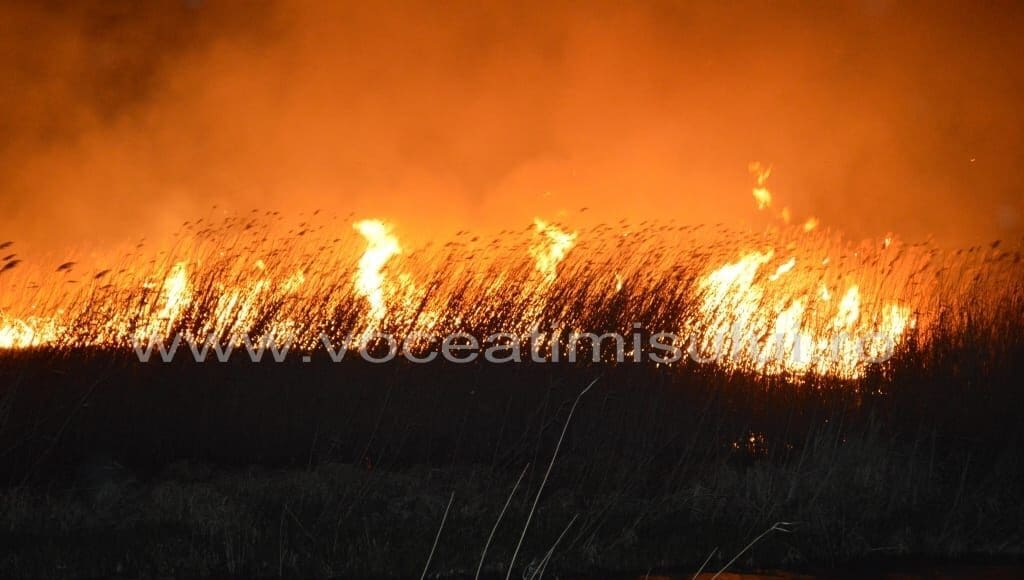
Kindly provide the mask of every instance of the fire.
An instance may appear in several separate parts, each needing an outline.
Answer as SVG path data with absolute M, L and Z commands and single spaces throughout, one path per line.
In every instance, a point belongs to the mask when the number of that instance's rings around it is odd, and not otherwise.
M 752 193 L 760 210 L 768 208 L 772 202 L 772 196 L 766 185 L 767 180 L 771 173 L 771 167 L 762 165 L 760 162 L 750 162 L 748 168 L 750 173 L 754 175 L 756 179 L 756 186 L 753 188 Z
M 672 222 L 572 230 L 537 218 L 530 228 L 489 236 L 461 233 L 444 243 L 405 250 L 392 226 L 380 218 L 320 226 L 324 234 L 275 235 L 254 219 L 227 218 L 222 225 L 194 225 L 173 250 L 134 251 L 120 258 L 77 259 L 72 272 L 22 263 L 3 272 L 0 293 L 0 348 L 124 348 L 137 339 L 163 341 L 178 333 L 187 339 L 213 338 L 235 342 L 269 338 L 294 340 L 297 347 L 315 349 L 323 332 L 337 340 L 385 330 L 418 346 L 428 342 L 411 337 L 459 332 L 529 334 L 532 330 L 617 331 L 628 336 L 638 323 L 651 332 L 666 331 L 681 334 L 702 360 L 714 354 L 720 366 L 764 374 L 862 376 L 869 360 L 882 358 L 903 344 L 911 332 L 924 339 L 944 308 L 967 302 L 981 286 L 996 291 L 1020 276 L 1020 266 L 1003 247 L 986 252 L 944 252 L 926 245 L 908 245 L 893 237 L 854 245 L 829 231 L 792 226 L 772 227 L 760 234 L 682 226 Z
M 755 178 L 756 184 L 752 189 L 752 194 L 759 210 L 763 210 L 771 206 L 774 200 L 773 196 L 767 187 L 767 180 L 772 172 L 772 168 L 757 161 L 749 162 L 748 170 Z M 789 225 L 793 220 L 792 210 L 788 207 L 782 207 L 778 212 L 776 217 L 784 224 Z M 816 217 L 812 216 L 803 221 L 802 228 L 804 232 L 811 232 L 819 226 L 820 222 Z
M 834 319 L 834 325 L 837 330 L 851 329 L 860 317 L 860 295 L 858 286 L 854 285 L 847 290 L 840 302 L 838 307 L 838 311 Z
M 788 261 L 779 266 L 776 270 L 775 273 L 770 276 L 769 280 L 772 281 L 778 280 L 781 276 L 789 272 L 795 267 L 796 263 L 796 257 L 791 257 Z
M 177 262 L 172 268 L 163 282 L 162 287 L 163 300 L 162 305 L 156 315 L 152 317 L 143 334 L 143 337 L 162 336 L 170 332 L 186 307 L 191 299 L 186 262 Z
M 576 232 L 566 232 L 551 224 L 539 218 L 535 218 L 534 223 L 535 229 L 544 238 L 541 243 L 531 246 L 529 251 L 536 261 L 536 270 L 542 274 L 547 284 L 553 283 L 557 276 L 557 268 L 559 264 L 573 247 L 577 236 Z
M 27 348 L 44 345 L 55 341 L 59 333 L 59 329 L 55 326 L 52 320 L 35 317 L 30 317 L 24 320 L 11 317 L 0 313 L 0 349 L 6 349 Z
M 356 293 L 366 299 L 370 306 L 368 317 L 371 327 L 377 327 L 387 314 L 385 295 L 383 268 L 391 258 L 401 252 L 401 247 L 396 237 L 392 235 L 390 226 L 379 220 L 362 220 L 353 225 L 365 239 L 367 244 L 366 250 L 360 260 L 354 283 Z
M 866 313 L 860 287 L 855 283 L 848 286 L 839 301 L 833 304 L 827 284 L 820 280 L 829 273 L 810 268 L 794 272 L 798 262 L 792 257 L 767 274 L 762 274 L 762 268 L 773 260 L 774 250 L 746 253 L 737 261 L 714 269 L 699 281 L 703 296 L 700 313 L 694 325 L 702 329 L 704 337 L 699 346 L 705 355 L 711 350 L 725 364 L 772 374 L 810 371 L 853 378 L 861 375 L 866 360 L 879 357 L 900 343 L 912 321 L 911 309 L 897 302 L 877 301 L 875 310 Z

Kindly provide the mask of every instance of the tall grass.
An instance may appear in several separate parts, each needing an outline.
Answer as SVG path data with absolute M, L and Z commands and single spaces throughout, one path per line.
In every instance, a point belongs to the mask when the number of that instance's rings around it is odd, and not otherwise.
M 466 332 L 482 338 L 499 332 L 525 335 L 537 327 L 564 346 L 569 331 L 631 334 L 638 322 L 647 333 L 663 331 L 708 338 L 735 322 L 746 327 L 743 340 L 767 349 L 782 310 L 796 307 L 802 312 L 798 330 L 814 339 L 834 337 L 841 328 L 865 335 L 883 328 L 893 306 L 905 310 L 908 328 L 890 332 L 898 343 L 929 341 L 952 325 L 999 323 L 994 315 L 999 305 L 1021 292 L 1021 245 L 994 244 L 953 251 L 926 244 L 905 244 L 897 240 L 851 242 L 828 230 L 776 229 L 755 233 L 663 223 L 600 225 L 580 232 L 553 277 L 538 270 L 535 251 L 551 241 L 535 230 L 505 231 L 490 240 L 467 233 L 398 254 L 383 266 L 381 289 L 387 307 L 381 317 L 371 316 L 369 303 L 352 284 L 365 243 L 344 224 L 316 228 L 307 224 L 287 235 L 277 235 L 266 222 L 251 218 L 189 225 L 177 241 L 152 253 L 140 248 L 120 257 L 77 256 L 55 269 L 44 264 L 21 265 L 2 274 L 0 293 L 0 345 L 43 346 L 58 350 L 85 347 L 128 348 L 134 338 L 165 340 L 174 335 L 225 342 L 273 337 L 306 349 L 316 348 L 325 334 L 335 343 L 376 330 L 409 339 L 409 348 L 432 346 L 426 337 Z M 708 274 L 753 252 L 766 256 L 750 279 L 719 287 L 707 286 Z M 859 290 L 856 313 L 837 325 L 840 299 L 853 288 Z M 780 267 L 789 262 L 794 266 L 783 275 Z M 801 370 L 783 364 L 776 370 Z

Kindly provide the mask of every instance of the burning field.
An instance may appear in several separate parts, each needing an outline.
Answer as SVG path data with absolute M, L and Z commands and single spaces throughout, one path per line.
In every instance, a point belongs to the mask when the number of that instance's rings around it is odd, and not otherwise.
M 678 5 L 494 8 L 460 5 L 449 15 L 415 2 L 386 13 L 357 4 L 261 3 L 246 11 L 217 2 L 4 6 L 0 58 L 12 71 L 0 103 L 0 280 L 0 576 L 25 577 L 612 577 L 778 568 L 825 578 L 974 565 L 1013 577 L 1024 547 L 1022 391 L 1024 352 L 1024 221 L 1018 160 L 1024 141 L 1018 96 L 1024 77 L 1008 58 L 1019 47 L 1020 7 L 918 9 L 858 2 L 832 7 Z
M 283 237 L 269 233 L 270 215 L 184 223 L 183 234 L 172 246 L 152 251 L 143 243 L 123 256 L 88 263 L 72 260 L 40 268 L 22 264 L 15 252 L 6 257 L 0 348 L 66 351 L 77 349 L 130 349 L 149 344 L 170 345 L 176 335 L 190 342 L 229 345 L 275 343 L 309 351 L 324 341 L 359 344 L 387 332 L 402 350 L 421 351 L 432 338 L 462 333 L 478 336 L 508 335 L 524 341 L 533 334 L 532 350 L 557 351 L 573 333 L 616 332 L 626 337 L 637 329 L 680 336 L 657 362 L 679 362 L 684 352 L 732 367 L 767 374 L 861 376 L 866 364 L 892 352 L 909 339 L 928 345 L 938 326 L 970 308 L 972 315 L 994 323 L 998 308 L 1020 292 L 1020 249 L 1002 248 L 999 241 L 951 252 L 926 244 L 905 244 L 891 237 L 852 245 L 834 232 L 787 226 L 757 233 L 674 223 L 604 224 L 582 232 L 536 219 L 533 226 L 486 239 L 467 231 L 421 248 L 407 249 L 386 221 L 369 219 L 350 224 L 355 236 L 337 223 L 303 223 Z
M 447 492 L 460 510 L 446 544 L 453 576 L 470 573 L 479 517 L 494 517 L 505 476 L 552 458 L 546 476 L 525 484 L 537 501 L 504 504 L 527 523 L 545 492 L 532 550 L 575 528 L 560 566 L 575 570 L 687 569 L 718 542 L 738 545 L 757 526 L 793 532 L 768 520 L 803 522 L 803 540 L 780 558 L 781 544 L 769 542 L 747 566 L 818 567 L 824 561 L 859 562 L 881 541 L 892 555 L 921 554 L 944 559 L 1007 550 L 1019 524 L 1016 458 L 1020 396 L 1015 386 L 1023 346 L 1021 248 L 997 241 L 956 251 L 887 237 L 855 244 L 811 221 L 744 232 L 721 226 L 626 221 L 579 230 L 537 218 L 530 226 L 486 236 L 465 231 L 421 247 L 409 247 L 386 221 L 310 217 L 288 230 L 273 212 L 187 222 L 172 246 L 150 249 L 144 241 L 117 258 L 94 254 L 44 266 L 5 257 L 3 325 L 5 474 L 15 486 L 5 498 L 12 547 L 6 562 L 20 570 L 65 575 L 34 559 L 69 558 L 71 568 L 103 572 L 115 566 L 200 573 L 376 575 L 411 574 Z M 544 487 L 569 424 L 590 376 L 600 384 L 576 420 L 572 448 L 550 493 Z M 183 568 L 157 559 L 182 556 L 176 535 L 155 531 L 167 524 L 210 527 Z M 35 481 L 63 481 L 76 491 L 70 500 L 45 499 L 21 487 Z M 28 530 L 72 538 L 47 551 L 26 548 Z M 277 531 L 277 569 L 261 531 L 283 512 L 291 523 Z M 68 511 L 49 532 L 28 523 L 40 509 Z M 227 466 L 252 465 L 293 470 L 299 470 L 239 478 Z M 228 502 L 239 515 L 185 515 L 212 502 Z M 388 523 L 383 536 L 360 536 L 369 517 Z M 666 549 L 662 534 L 700 546 L 699 551 Z M 507 528 L 494 550 L 504 559 L 517 541 Z M 940 519 L 925 515 L 955 490 L 954 504 Z M 76 534 L 101 529 L 102 550 Z M 109 552 L 111 546 L 140 558 L 132 564 Z M 873 507 L 856 517 L 845 512 L 864 502 Z M 254 551 L 232 552 L 234 542 L 251 543 Z M 226 541 L 226 556 L 206 553 Z M 124 535 L 142 529 L 155 540 Z M 410 565 L 386 563 L 399 553 Z M 768 195 L 761 181 L 753 194 Z
M 580 231 L 536 218 L 530 227 L 484 236 L 467 231 L 411 249 L 385 220 L 366 219 L 347 224 L 335 218 L 319 219 L 318 212 L 280 235 L 277 212 L 185 222 L 175 242 L 152 250 L 143 241 L 122 256 L 64 260 L 57 266 L 23 265 L 11 245 L 7 247 L 0 348 L 46 350 L 167 348 L 176 340 L 225 348 L 259 345 L 308 351 L 323 345 L 373 346 L 387 338 L 392 350 L 420 356 L 443 336 L 502 337 L 509 352 L 515 342 L 558 362 L 559 352 L 575 352 L 584 333 L 660 334 L 661 356 L 629 356 L 635 362 L 678 363 L 688 358 L 764 375 L 862 377 L 867 364 L 883 362 L 908 340 L 926 347 L 964 312 L 982 324 L 995 325 L 1001 308 L 1020 294 L 1021 249 L 994 242 L 950 252 L 928 243 L 906 244 L 890 236 L 854 244 L 810 218 L 801 225 L 790 225 L 789 209 L 782 209 L 779 224 L 760 232 L 743 232 L 716 225 L 621 221 Z M 764 170 L 754 163 L 756 183 L 752 193 L 761 210 L 772 206 Z M 591 350 L 593 362 L 603 361 L 601 350 Z M 510 362 L 522 362 L 522 353 L 509 353 Z

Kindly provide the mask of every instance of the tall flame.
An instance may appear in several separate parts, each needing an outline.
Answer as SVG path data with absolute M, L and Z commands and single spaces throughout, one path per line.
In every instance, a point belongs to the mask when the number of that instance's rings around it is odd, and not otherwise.
M 553 283 L 557 276 L 557 267 L 562 261 L 575 244 L 577 233 L 564 231 L 553 225 L 539 218 L 535 218 L 534 223 L 537 232 L 543 237 L 543 241 L 530 247 L 529 253 L 536 261 L 536 270 L 542 274 L 547 284 Z
M 387 315 L 387 305 L 385 299 L 385 277 L 383 273 L 384 267 L 391 258 L 402 251 L 398 240 L 391 232 L 391 227 L 380 220 L 369 219 L 356 222 L 353 227 L 365 238 L 367 244 L 366 249 L 359 261 L 358 267 L 354 280 L 355 292 L 366 299 L 370 306 L 368 317 L 371 322 L 370 326 L 375 328 Z

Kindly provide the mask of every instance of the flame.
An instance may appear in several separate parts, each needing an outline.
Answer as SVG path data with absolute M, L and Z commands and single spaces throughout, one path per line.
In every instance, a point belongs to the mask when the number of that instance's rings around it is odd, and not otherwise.
M 292 294 L 298 291 L 305 282 L 305 276 L 302 270 L 300 269 L 295 271 L 295 273 L 283 281 L 280 286 L 281 291 L 286 294 Z
M 774 199 L 766 184 L 772 172 L 772 168 L 757 161 L 748 163 L 748 170 L 755 178 L 756 184 L 751 191 L 759 210 L 763 210 L 772 206 Z M 783 224 L 788 225 L 793 221 L 793 212 L 788 206 L 784 206 L 777 212 L 777 217 Z M 803 222 L 802 227 L 804 232 L 811 232 L 819 226 L 819 220 L 812 215 Z
M 534 224 L 536 231 L 543 237 L 542 241 L 530 247 L 529 251 L 536 261 L 536 270 L 542 274 L 547 284 L 552 284 L 557 277 L 557 267 L 573 247 L 577 236 L 576 232 L 567 232 L 539 218 L 534 218 Z
M 176 262 L 165 277 L 161 286 L 162 299 L 155 314 L 150 317 L 139 338 L 147 338 L 160 337 L 170 333 L 190 301 L 191 297 L 186 262 Z
M 851 286 L 840 300 L 837 313 L 833 320 L 835 328 L 842 330 L 849 330 L 855 325 L 860 316 L 860 305 L 861 303 L 859 289 L 857 286 Z
M 826 301 L 831 300 L 831 294 L 829 291 L 827 286 L 822 282 L 819 287 L 819 292 L 818 294 L 821 300 Z
M 829 231 L 807 231 L 801 226 L 774 227 L 761 234 L 702 230 L 670 223 L 571 230 L 537 218 L 528 229 L 505 232 L 494 237 L 460 234 L 443 244 L 422 246 L 406 254 L 391 226 L 377 218 L 325 231 L 355 230 L 351 240 L 321 235 L 275 236 L 246 220 L 226 220 L 222 226 L 203 225 L 181 239 L 176 250 L 135 251 L 122 258 L 101 257 L 94 274 L 88 275 L 89 261 L 75 256 L 78 278 L 49 266 L 8 268 L 0 288 L 0 348 L 122 348 L 134 338 L 164 340 L 177 332 L 188 338 L 217 337 L 235 342 L 269 337 L 294 339 L 300 347 L 315 348 L 323 331 L 334 337 L 365 336 L 385 326 L 399 338 L 484 330 L 525 335 L 535 328 L 630 333 L 638 321 L 651 331 L 678 331 L 704 357 L 717 351 L 720 365 L 768 375 L 824 374 L 850 378 L 862 377 L 867 361 L 898 348 L 912 331 L 926 338 L 940 311 L 966 301 L 981 284 L 996 292 L 1021 276 L 1018 261 L 1004 259 L 1011 251 L 945 253 L 927 245 L 905 245 L 894 237 L 854 244 Z
M 0 313 L 0 349 L 16 349 L 27 348 L 44 345 L 56 341 L 60 331 L 52 319 L 30 317 L 24 320 L 16 318 Z
M 366 249 L 359 261 L 358 269 L 355 275 L 354 284 L 356 293 L 366 299 L 370 306 L 368 317 L 372 327 L 376 327 L 387 315 L 387 305 L 385 301 L 385 278 L 383 272 L 384 267 L 391 258 L 401 252 L 401 247 L 396 237 L 391 234 L 391 227 L 379 220 L 363 220 L 354 224 L 354 228 L 365 238 L 367 244 Z
M 789 260 L 781 265 L 776 269 L 775 273 L 770 276 L 769 280 L 774 281 L 778 279 L 783 275 L 787 273 L 793 269 L 796 264 L 796 258 L 792 256 Z
M 750 162 L 748 166 L 748 171 L 756 177 L 756 185 L 751 192 L 757 203 L 759 211 L 765 209 L 771 206 L 772 200 L 772 196 L 765 184 L 768 178 L 771 174 L 771 167 L 762 165 L 760 162 Z M 782 210 L 788 213 L 787 209 Z
M 856 284 L 850 285 L 836 304 L 830 303 L 831 295 L 825 283 L 820 281 L 821 272 L 810 269 L 793 273 L 798 262 L 793 256 L 762 278 L 760 269 L 772 261 L 775 251 L 770 250 L 745 253 L 739 260 L 713 269 L 699 281 L 703 296 L 699 315 L 693 326 L 703 329 L 704 336 L 699 346 L 704 353 L 714 351 L 725 364 L 741 368 L 751 368 L 770 374 L 812 371 L 852 378 L 862 376 L 865 360 L 881 355 L 885 346 L 891 347 L 899 344 L 912 320 L 910 308 L 897 303 L 884 302 L 871 317 L 866 316 L 860 287 Z

